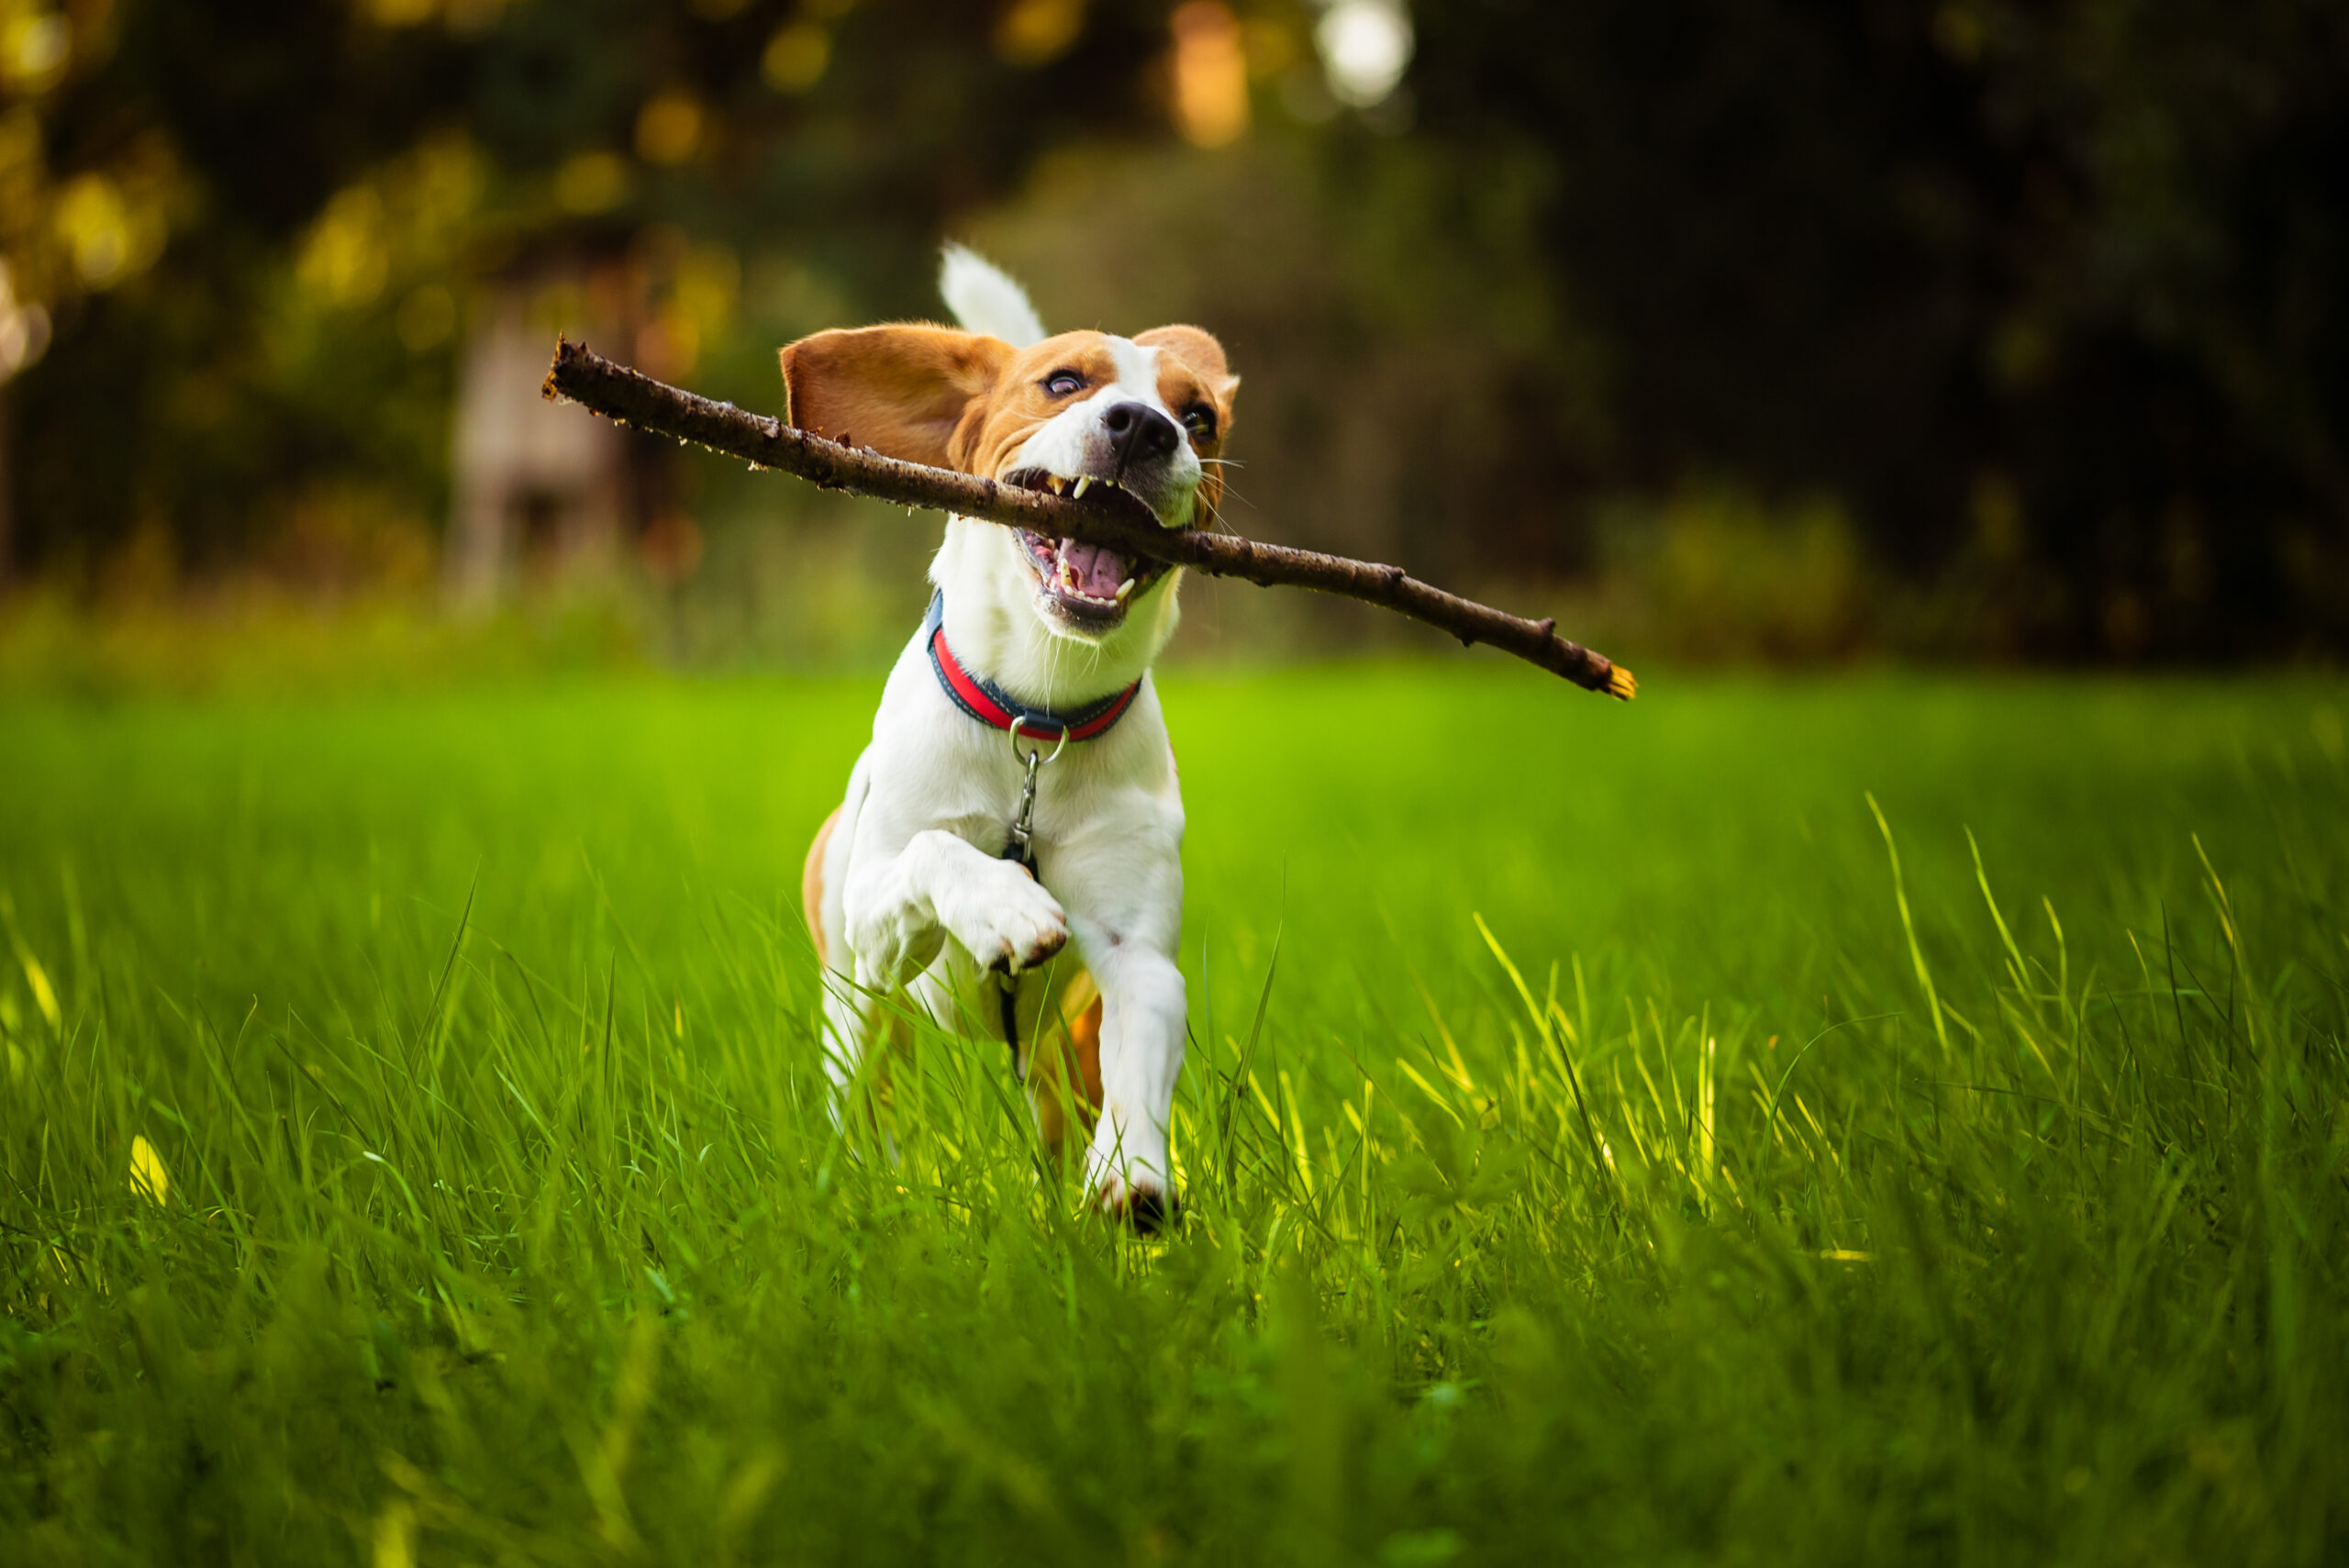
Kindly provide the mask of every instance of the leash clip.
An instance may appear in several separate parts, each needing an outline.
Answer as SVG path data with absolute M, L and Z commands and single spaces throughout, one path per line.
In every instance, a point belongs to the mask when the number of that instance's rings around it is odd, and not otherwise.
M 1069 739 L 1067 727 L 1063 726 L 1059 743 L 1049 757 L 1037 746 L 1031 746 L 1024 754 L 1019 809 L 1010 829 L 1009 839 L 1000 857 L 1020 866 L 1035 878 L 1039 870 L 1032 851 L 1032 821 L 1041 768 L 1057 759 Z M 1015 1075 L 1025 1082 L 1027 1055 L 1021 1046 L 1015 1006 L 1019 978 L 1006 968 L 996 972 L 1001 1029 L 1012 1054 Z M 1016 759 L 1023 756 L 1019 744 L 1020 724 L 1016 720 L 1008 731 Z
M 1010 830 L 1010 839 L 1002 857 L 1025 866 L 1033 875 L 1036 868 L 1031 848 L 1032 822 L 1041 768 L 1058 757 L 1061 748 L 1057 747 L 1050 757 L 1043 755 L 1040 747 L 1032 747 L 1024 754 L 1024 769 L 1019 811 Z M 1017 744 L 1017 729 L 1013 729 L 1015 757 L 1020 756 Z M 1065 747 L 1067 736 L 1063 728 L 1060 747 Z
M 1033 875 L 1035 864 L 1030 848 L 1033 815 L 1040 768 L 1056 761 L 1069 741 L 1069 726 L 1062 726 L 1059 741 L 1050 755 L 1044 755 L 1037 745 L 1021 751 L 1019 732 L 1024 721 L 1016 720 L 1007 731 L 1015 758 L 1023 760 L 1024 767 L 1019 810 L 1011 829 L 1011 837 L 1003 857 L 1025 865 Z

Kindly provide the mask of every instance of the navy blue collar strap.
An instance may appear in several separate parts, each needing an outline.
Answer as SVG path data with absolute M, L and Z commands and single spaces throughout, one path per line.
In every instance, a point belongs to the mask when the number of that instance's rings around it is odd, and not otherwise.
M 943 631 L 943 594 L 935 591 L 924 623 L 925 643 L 936 675 L 948 696 L 969 716 L 996 729 L 1008 730 L 1017 725 L 1021 735 L 1035 740 L 1086 740 L 1106 732 L 1123 716 L 1141 689 L 1139 681 L 1107 697 L 1076 709 L 1063 711 L 1026 705 L 985 679 L 968 672 L 953 655 Z

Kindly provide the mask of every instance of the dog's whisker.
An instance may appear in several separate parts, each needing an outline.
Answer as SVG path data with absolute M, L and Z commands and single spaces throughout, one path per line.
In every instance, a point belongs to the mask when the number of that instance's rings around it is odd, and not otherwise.
M 1230 534 L 1237 533 L 1223 517 L 1219 506 L 1209 502 L 1206 507 L 1208 518 L 1208 528 L 1210 532 L 1217 531 Z M 1226 496 L 1234 495 L 1227 486 Z
M 1212 527 L 1238 538 L 1238 531 L 1224 517 L 1221 503 L 1208 506 Z M 1244 496 L 1232 485 L 1228 483 L 1222 487 L 1221 502 L 1249 505 Z

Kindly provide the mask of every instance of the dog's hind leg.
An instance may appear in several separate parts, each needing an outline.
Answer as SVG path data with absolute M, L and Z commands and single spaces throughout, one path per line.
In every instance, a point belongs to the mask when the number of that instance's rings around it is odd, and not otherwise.
M 855 956 L 847 943 L 842 893 L 860 809 L 867 795 L 863 761 L 860 759 L 842 806 L 834 809 L 817 832 L 802 867 L 802 908 L 818 962 L 822 998 L 819 1043 L 826 1073 L 832 1084 L 830 1112 L 836 1127 L 842 1123 L 848 1092 L 863 1064 L 877 1030 L 883 1027 L 879 1001 L 870 989 L 854 983 Z
M 803 912 L 819 962 L 829 963 L 830 940 L 824 915 L 826 877 L 825 865 L 828 849 L 846 807 L 837 806 L 819 828 L 812 842 L 804 863 L 801 893 Z
M 1047 1006 L 1035 1023 L 1036 1043 L 1026 1084 L 1033 1101 L 1039 1135 L 1048 1151 L 1059 1156 L 1072 1130 L 1081 1139 L 1089 1137 L 1101 1106 L 1100 1029 L 1104 1008 L 1100 992 L 1088 973 L 1080 967 L 1069 979 L 1055 1006 Z

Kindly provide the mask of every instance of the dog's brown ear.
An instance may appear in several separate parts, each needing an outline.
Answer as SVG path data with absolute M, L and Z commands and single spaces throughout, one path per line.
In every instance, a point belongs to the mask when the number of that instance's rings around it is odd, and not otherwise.
M 1172 325 L 1141 332 L 1133 340 L 1143 345 L 1160 348 L 1184 362 L 1208 388 L 1227 415 L 1241 378 L 1230 373 L 1222 344 L 1210 333 L 1191 325 Z
M 793 427 L 909 462 L 941 467 L 959 466 L 958 429 L 968 419 L 975 426 L 978 410 L 1015 350 L 1000 339 L 935 326 L 904 324 L 818 332 L 780 350 L 786 395 L 784 420 Z

